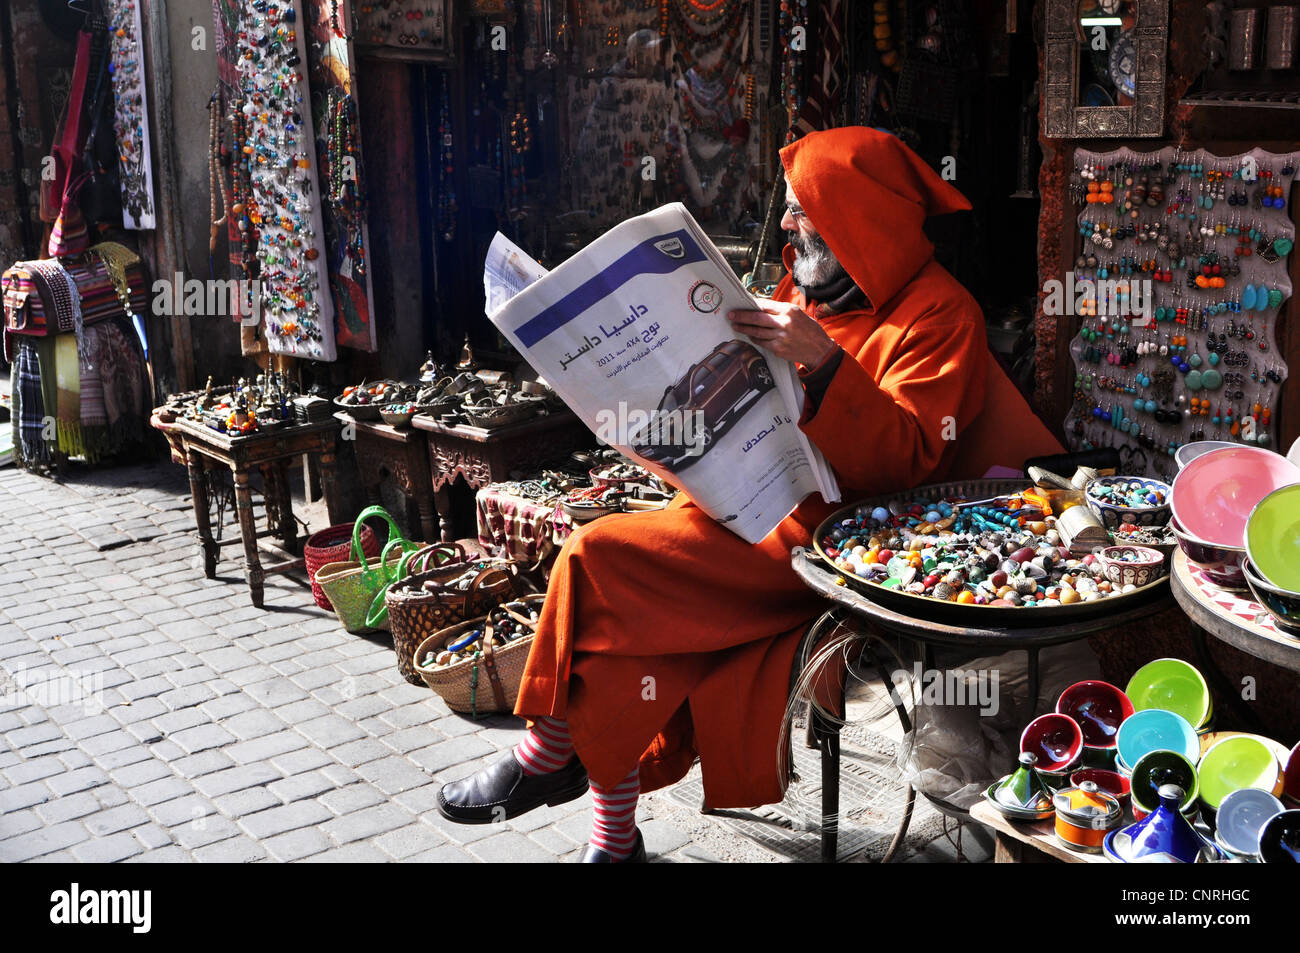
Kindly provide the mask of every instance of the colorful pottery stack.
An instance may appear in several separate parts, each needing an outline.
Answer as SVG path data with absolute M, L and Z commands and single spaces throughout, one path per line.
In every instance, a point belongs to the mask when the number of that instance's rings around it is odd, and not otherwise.
M 1245 589 L 1249 584 L 1242 564 L 1248 560 L 1247 540 L 1253 540 L 1268 568 L 1266 572 L 1252 560 L 1259 589 L 1255 596 L 1271 593 L 1265 607 L 1276 616 L 1280 610 L 1283 627 L 1296 627 L 1300 616 L 1300 582 L 1297 557 L 1300 551 L 1300 468 L 1279 454 L 1257 447 L 1238 446 L 1211 450 L 1189 461 L 1174 480 L 1171 498 L 1173 528 L 1186 557 L 1217 584 L 1226 588 Z M 1249 532 L 1249 522 L 1259 512 L 1256 533 Z M 1281 580 L 1291 581 L 1296 588 L 1289 589 Z M 1270 571 L 1278 576 L 1279 582 L 1269 577 Z
M 1293 484 L 1276 489 L 1260 500 L 1248 517 L 1243 541 L 1247 556 L 1242 565 L 1245 580 L 1255 598 L 1272 616 L 1280 631 L 1300 637 L 1300 485 Z

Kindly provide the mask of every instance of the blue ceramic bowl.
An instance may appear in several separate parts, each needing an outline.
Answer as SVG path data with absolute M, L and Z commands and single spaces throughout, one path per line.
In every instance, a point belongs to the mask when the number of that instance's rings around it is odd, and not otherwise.
M 1247 558 L 1242 563 L 1243 574 L 1250 591 L 1255 598 L 1271 615 L 1279 630 L 1287 634 L 1300 637 L 1300 594 L 1279 589 L 1264 580 Z
M 1216 843 L 1231 854 L 1250 857 L 1258 853 L 1262 829 L 1271 818 L 1284 811 L 1283 803 L 1268 792 L 1250 788 L 1233 791 L 1224 798 L 1216 814 Z
M 1139 760 L 1151 751 L 1170 750 L 1181 754 L 1194 765 L 1199 760 L 1200 744 L 1195 729 L 1180 715 L 1160 709 L 1146 709 L 1135 713 L 1123 722 L 1117 736 L 1118 752 L 1125 764 L 1132 765 L 1135 771 Z
M 1112 533 L 1122 524 L 1141 526 L 1163 526 L 1169 522 L 1171 514 L 1170 496 L 1172 491 L 1169 485 L 1157 480 L 1133 476 L 1098 477 L 1085 486 L 1085 496 L 1088 506 Z M 1163 502 L 1158 504 L 1133 507 L 1114 504 L 1095 497 L 1094 492 L 1103 487 L 1135 483 L 1158 492 Z

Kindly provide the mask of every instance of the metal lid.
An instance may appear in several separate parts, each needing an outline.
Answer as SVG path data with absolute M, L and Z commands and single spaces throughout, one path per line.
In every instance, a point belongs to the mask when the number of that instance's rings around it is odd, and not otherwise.
M 1037 763 L 1037 756 L 1033 753 L 1028 751 L 1020 752 L 1019 759 L 1019 763 L 1024 767 L 1032 769 Z
M 1116 825 L 1122 818 L 1123 809 L 1115 798 L 1101 791 L 1094 781 L 1084 780 L 1078 787 L 1065 789 L 1055 795 L 1053 802 L 1058 817 L 1077 827 L 1098 830 L 1106 830 Z

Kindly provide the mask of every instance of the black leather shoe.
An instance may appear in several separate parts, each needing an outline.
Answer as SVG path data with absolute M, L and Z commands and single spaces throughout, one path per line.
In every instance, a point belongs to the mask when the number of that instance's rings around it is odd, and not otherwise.
M 636 839 L 632 854 L 621 860 L 614 857 L 605 851 L 588 844 L 580 858 L 579 863 L 642 863 L 647 862 L 647 856 L 642 834 L 638 827 Z
M 443 816 L 455 822 L 467 824 L 483 824 L 503 821 L 523 814 L 543 804 L 555 806 L 579 797 L 588 790 L 588 774 L 576 756 L 563 768 L 553 773 L 527 776 L 511 752 L 494 765 L 462 780 L 444 785 L 437 795 L 437 808 Z

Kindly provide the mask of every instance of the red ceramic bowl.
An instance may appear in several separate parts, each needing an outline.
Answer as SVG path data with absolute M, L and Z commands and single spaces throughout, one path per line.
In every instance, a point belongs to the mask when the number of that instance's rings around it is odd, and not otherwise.
M 1085 745 L 1098 748 L 1114 748 L 1120 724 L 1134 713 L 1134 706 L 1126 694 L 1114 685 L 1100 680 L 1086 680 L 1071 685 L 1061 694 L 1056 706 L 1056 712 L 1071 717 L 1081 727 Z
M 1291 749 L 1284 771 L 1284 796 L 1300 804 L 1300 742 Z
M 1130 780 L 1117 772 L 1094 768 L 1085 768 L 1073 772 L 1070 776 L 1071 783 L 1077 786 L 1084 781 L 1093 781 L 1101 791 L 1112 796 L 1123 806 L 1127 806 L 1131 790 L 1131 784 Z
M 1245 547 L 1216 546 L 1189 534 L 1175 520 L 1171 520 L 1170 527 L 1187 558 L 1207 575 L 1215 584 L 1225 588 L 1246 589 L 1247 585 L 1240 563 L 1246 558 Z
M 1056 713 L 1049 713 L 1036 718 L 1025 728 L 1020 740 L 1020 751 L 1033 753 L 1038 758 L 1037 767 L 1039 771 L 1056 772 L 1065 770 L 1079 758 L 1084 744 L 1082 730 L 1078 722 L 1068 715 Z

